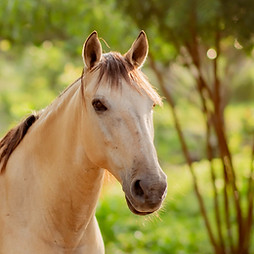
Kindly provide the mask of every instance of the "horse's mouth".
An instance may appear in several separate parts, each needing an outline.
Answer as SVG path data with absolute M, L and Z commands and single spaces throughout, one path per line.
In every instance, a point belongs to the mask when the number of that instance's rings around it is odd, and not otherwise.
M 154 212 L 155 211 L 149 212 L 143 212 L 136 210 L 129 200 L 127 196 L 125 194 L 126 201 L 129 208 L 131 212 L 137 215 L 141 215 L 141 216 L 150 214 Z

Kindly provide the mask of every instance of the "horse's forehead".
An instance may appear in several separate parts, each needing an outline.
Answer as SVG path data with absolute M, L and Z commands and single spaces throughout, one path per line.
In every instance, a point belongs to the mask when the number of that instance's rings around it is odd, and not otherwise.
M 143 73 L 139 70 L 131 67 L 124 59 L 121 55 L 109 53 L 98 65 L 95 69 L 88 74 L 88 78 L 86 83 L 93 96 L 99 91 L 104 94 L 110 97 L 115 96 L 120 96 L 124 98 L 128 98 L 130 96 L 137 98 L 140 100 L 148 101 L 152 100 L 156 104 L 161 105 L 161 98 L 157 93 L 152 87 Z
M 100 84 L 98 88 L 95 92 L 94 94 L 95 98 L 97 96 L 103 96 L 107 98 L 111 101 L 115 101 L 128 102 L 134 106 L 136 105 L 134 104 L 140 104 L 152 101 L 144 90 L 135 88 L 135 84 L 131 85 L 127 83 L 123 78 L 120 82 L 120 85 L 116 88 L 109 85 L 105 83 L 106 84 Z M 120 103 L 123 104 L 125 103 Z
M 90 77 L 87 83 L 87 91 L 89 91 L 92 96 L 101 95 L 106 95 L 109 97 L 115 97 L 119 96 L 124 97 L 133 96 L 138 97 L 142 95 L 141 89 L 136 89 L 139 87 L 137 83 L 136 85 L 134 80 L 129 80 L 127 81 L 124 77 L 120 75 L 116 77 L 105 76 L 105 77 L 100 78 L 100 74 L 97 70 Z M 114 79 L 117 79 L 116 84 L 114 84 Z M 145 93 L 145 91 L 142 92 Z

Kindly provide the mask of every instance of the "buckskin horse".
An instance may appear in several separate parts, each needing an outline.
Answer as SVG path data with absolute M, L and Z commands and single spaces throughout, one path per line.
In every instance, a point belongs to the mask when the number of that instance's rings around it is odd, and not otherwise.
M 150 214 L 159 209 L 166 194 L 167 183 L 165 175 L 159 165 L 155 148 L 153 142 L 154 135 L 152 115 L 154 105 L 161 104 L 161 99 L 152 87 L 140 69 L 146 58 L 148 50 L 148 41 L 145 33 L 141 31 L 129 50 L 125 55 L 113 52 L 103 54 L 97 32 L 93 32 L 84 43 L 82 54 L 84 67 L 81 77 L 67 88 L 53 103 L 43 110 L 28 117 L 22 122 L 7 133 L 0 141 L 0 254 L 35 254 L 80 253 L 85 254 L 104 253 L 104 246 L 101 234 L 95 216 L 96 205 L 102 184 L 105 169 L 112 173 L 122 186 L 129 209 L 135 214 L 140 215 Z

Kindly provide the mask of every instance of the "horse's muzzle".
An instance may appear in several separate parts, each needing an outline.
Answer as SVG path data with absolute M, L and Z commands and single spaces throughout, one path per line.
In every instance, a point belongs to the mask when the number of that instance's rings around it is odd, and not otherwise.
M 163 201 L 166 195 L 167 191 L 167 184 L 166 179 L 165 179 L 158 181 L 150 181 L 146 179 L 136 179 L 134 180 L 133 180 L 130 187 L 130 191 L 125 191 L 125 195 L 127 203 L 129 208 L 134 214 L 141 215 L 145 215 L 150 214 L 154 212 L 160 208 Z

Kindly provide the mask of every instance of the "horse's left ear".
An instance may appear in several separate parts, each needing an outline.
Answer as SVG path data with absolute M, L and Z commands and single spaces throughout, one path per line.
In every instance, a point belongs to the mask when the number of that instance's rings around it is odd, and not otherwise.
M 82 54 L 84 63 L 89 70 L 98 64 L 101 59 L 102 53 L 102 48 L 100 42 L 98 38 L 98 35 L 96 31 L 95 31 L 90 34 L 90 35 L 86 40 L 83 47 Z
M 135 67 L 138 68 L 142 67 L 143 63 L 144 63 L 148 53 L 148 42 L 147 37 L 144 31 L 141 31 L 139 35 L 132 45 L 128 52 L 125 55 L 126 59 Z

